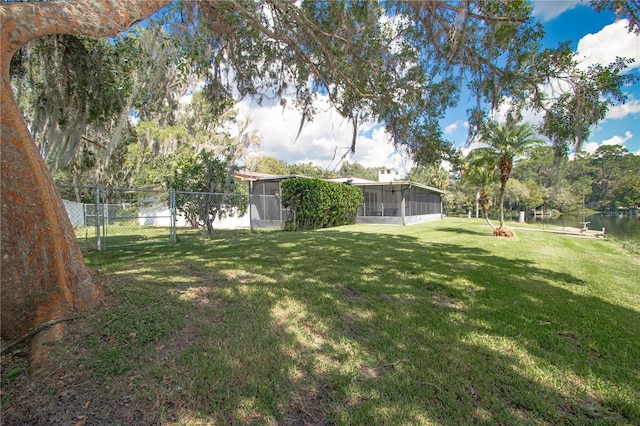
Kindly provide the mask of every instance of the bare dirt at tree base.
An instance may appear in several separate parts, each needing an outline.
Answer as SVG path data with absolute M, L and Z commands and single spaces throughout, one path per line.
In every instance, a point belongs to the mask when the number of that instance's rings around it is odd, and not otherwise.
M 82 350 L 78 345 L 74 349 L 75 353 L 62 353 L 58 350 L 54 357 L 54 363 L 38 378 L 29 378 L 27 374 L 28 366 L 28 345 L 22 345 L 2 356 L 2 371 L 3 377 L 10 371 L 20 369 L 19 373 L 1 386 L 2 410 L 1 425 L 72 425 L 76 426 L 91 425 L 149 425 L 161 423 L 157 415 L 158 411 L 154 406 L 153 401 L 145 401 L 135 397 L 131 388 L 130 375 L 118 377 L 110 380 L 102 379 L 97 380 L 91 369 L 82 364 L 72 365 L 74 359 L 83 359 L 78 356 Z M 82 324 L 69 325 L 68 336 L 72 343 L 77 333 L 81 331 Z M 73 346 L 66 342 L 65 347 Z

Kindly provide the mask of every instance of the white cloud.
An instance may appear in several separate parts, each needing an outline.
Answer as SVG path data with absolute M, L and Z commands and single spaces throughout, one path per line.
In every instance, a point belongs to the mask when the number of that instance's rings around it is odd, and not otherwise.
M 640 101 L 635 99 L 628 101 L 624 104 L 610 107 L 605 118 L 608 119 L 622 119 L 628 115 L 640 113 Z
M 583 143 L 582 147 L 582 151 L 584 151 L 593 154 L 598 149 L 600 145 L 598 142 L 592 142 Z
M 616 135 L 609 139 L 604 140 L 602 141 L 602 145 L 622 145 L 633 137 L 633 135 L 630 131 L 626 131 L 624 136 L 625 137 Z
M 455 133 L 463 128 L 465 132 L 469 129 L 469 121 L 458 120 L 453 123 L 446 126 L 443 130 L 444 134 L 447 135 L 451 135 Z
M 532 2 L 534 8 L 533 11 L 533 15 L 540 18 L 544 22 L 550 21 L 565 12 L 578 6 L 579 2 L 572 0 L 536 0 Z
M 347 153 L 345 160 L 359 163 L 366 167 L 392 167 L 398 169 L 403 168 L 403 160 L 392 144 L 388 135 L 384 129 L 375 123 L 362 123 L 356 141 L 356 151 L 353 155 L 349 153 L 353 131 L 352 125 L 329 106 L 325 98 L 319 97 L 315 105 L 318 111 L 313 120 L 305 123 L 298 138 L 296 138 L 300 124 L 300 112 L 290 107 L 283 108 L 279 105 L 264 106 L 260 107 L 245 99 L 237 105 L 240 112 L 251 117 L 252 127 L 260 132 L 261 138 L 259 154 L 273 157 L 288 163 L 305 163 L 310 162 L 324 168 L 339 168 L 341 157 Z
M 593 154 L 600 146 L 607 145 L 624 145 L 626 141 L 627 141 L 633 138 L 633 134 L 629 131 L 626 131 L 624 136 L 614 135 L 613 137 L 604 140 L 599 143 L 594 141 L 591 141 L 583 144 L 582 150 Z
M 448 135 L 452 134 L 456 132 L 458 128 L 458 122 L 455 122 L 449 125 L 444 128 L 444 133 Z
M 585 35 L 578 43 L 576 55 L 577 60 L 580 61 L 580 66 L 584 69 L 591 65 L 598 64 L 607 65 L 615 61 L 616 57 L 632 58 L 636 61 L 630 65 L 630 68 L 636 68 L 640 67 L 640 39 L 632 32 L 628 32 L 628 20 L 623 19 L 604 27 L 597 33 Z

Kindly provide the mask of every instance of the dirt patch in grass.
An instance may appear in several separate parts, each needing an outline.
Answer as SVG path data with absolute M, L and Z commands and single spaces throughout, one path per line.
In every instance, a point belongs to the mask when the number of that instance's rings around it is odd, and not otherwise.
M 359 338 L 361 335 L 361 331 L 358 326 L 358 319 L 356 315 L 350 312 L 346 312 L 341 314 L 342 326 L 342 331 L 344 335 L 350 338 Z
M 2 425 L 75 425 L 96 424 L 105 425 L 118 424 L 141 425 L 153 424 L 157 419 L 149 414 L 155 412 L 150 402 L 137 399 L 132 390 L 135 374 L 119 377 L 109 380 L 97 380 L 91 368 L 84 362 L 74 363 L 74 360 L 86 359 L 86 348 L 76 342 L 77 338 L 85 332 L 81 321 L 69 325 L 64 345 L 55 354 L 50 369 L 38 379 L 27 379 L 27 352 L 29 348 L 25 345 L 2 357 L 2 372 L 15 368 L 21 368 L 21 373 L 2 385 Z
M 282 422 L 283 426 L 314 425 L 323 425 L 334 424 L 327 420 L 327 414 L 325 405 L 328 398 L 328 389 L 323 385 L 319 383 L 317 387 L 308 389 L 304 392 L 296 392 L 291 394 L 289 398 L 289 409 Z
M 461 302 L 446 296 L 438 293 L 434 295 L 433 300 L 435 304 L 442 307 L 456 309 L 458 310 L 463 308 L 464 304 Z
M 345 300 L 352 302 L 357 302 L 363 300 L 363 298 L 361 294 L 356 290 L 352 289 L 348 287 L 343 287 L 342 293 Z

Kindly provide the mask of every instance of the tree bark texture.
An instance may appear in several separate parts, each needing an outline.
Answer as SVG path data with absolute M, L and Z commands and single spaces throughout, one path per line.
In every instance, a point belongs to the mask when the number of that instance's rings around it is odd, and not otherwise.
M 11 59 L 20 46 L 40 36 L 61 33 L 101 37 L 113 36 L 166 5 L 170 0 L 80 0 L 66 3 L 18 3 L 0 6 L 0 131 L 0 244 L 0 326 L 2 337 L 6 339 L 18 338 L 48 321 L 64 318 L 91 308 L 99 302 L 102 293 L 92 280 L 77 243 L 73 229 L 58 191 L 17 106 L 11 85 L 9 68 Z M 64 326 L 62 321 L 35 336 L 31 342 L 31 367 L 37 369 L 47 363 L 48 348 L 61 338 Z

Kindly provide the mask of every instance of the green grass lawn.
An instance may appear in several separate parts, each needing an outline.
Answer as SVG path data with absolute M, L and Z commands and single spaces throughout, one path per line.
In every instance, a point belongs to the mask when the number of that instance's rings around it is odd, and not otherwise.
M 89 331 L 73 341 L 87 349 L 76 362 L 89 367 L 97 384 L 126 387 L 136 405 L 146 406 L 156 422 L 235 424 L 640 424 L 640 260 L 611 242 L 520 230 L 515 240 L 495 239 L 482 219 L 449 219 L 406 227 L 361 225 L 297 233 L 278 232 L 220 231 L 213 237 L 181 232 L 178 244 L 115 248 L 86 254 L 87 263 L 104 277 L 108 304 L 88 319 Z
M 171 242 L 171 231 L 169 227 L 146 226 L 140 226 L 137 219 L 130 220 L 121 220 L 110 225 L 105 228 L 101 225 L 100 232 L 101 241 L 100 243 L 102 248 L 115 247 L 129 245 L 155 243 L 160 243 L 162 244 Z M 95 226 L 84 226 L 74 228 L 77 241 L 83 251 L 92 250 L 97 249 L 97 243 L 96 230 Z

